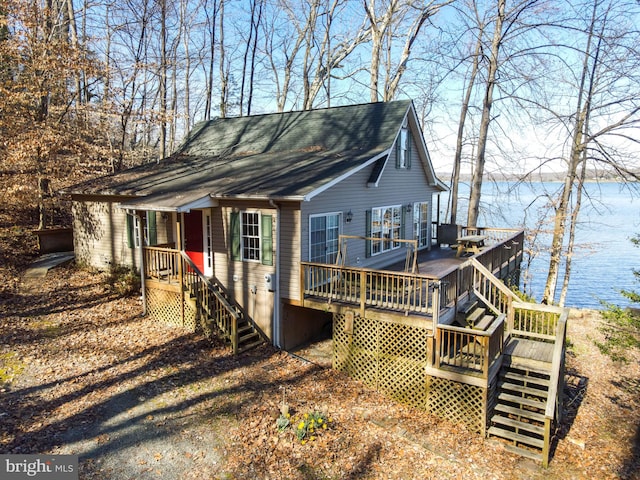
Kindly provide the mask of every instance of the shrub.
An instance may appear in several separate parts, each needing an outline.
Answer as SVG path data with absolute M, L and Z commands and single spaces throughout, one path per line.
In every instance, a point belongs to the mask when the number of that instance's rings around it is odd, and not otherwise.
M 141 285 L 140 277 L 134 269 L 120 266 L 112 266 L 107 274 L 106 281 L 107 284 L 111 290 L 121 296 L 129 296 L 138 295 L 140 291 Z

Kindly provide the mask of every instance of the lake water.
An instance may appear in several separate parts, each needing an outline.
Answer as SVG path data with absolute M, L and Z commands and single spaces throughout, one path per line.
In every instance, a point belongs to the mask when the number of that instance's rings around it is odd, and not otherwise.
M 633 236 L 640 234 L 640 201 L 637 190 L 631 193 L 628 188 L 616 183 L 589 183 L 583 196 L 570 279 L 565 306 L 602 309 L 601 300 L 626 307 L 630 302 L 618 292 L 623 289 L 640 291 L 640 284 L 636 282 L 632 270 L 640 270 L 640 248 L 633 245 L 629 239 Z M 553 213 L 549 203 L 549 194 L 555 194 L 561 189 L 562 183 L 546 182 L 519 184 L 508 182 L 497 182 L 484 184 L 478 226 L 513 228 L 525 228 L 528 234 L 540 228 L 549 232 L 553 230 Z M 549 257 L 547 251 L 551 238 L 550 233 L 541 233 L 537 239 L 539 253 L 534 254 L 528 269 L 521 279 L 521 289 L 539 300 L 542 295 L 547 276 Z M 459 224 L 466 221 L 468 186 L 460 186 Z M 559 278 L 557 293 L 559 297 L 564 271 Z M 545 213 L 548 219 L 537 227 L 539 220 Z M 527 268 L 529 257 L 525 256 L 522 268 Z M 631 189 L 639 189 L 640 185 L 634 184 Z M 443 195 L 443 205 L 447 201 Z

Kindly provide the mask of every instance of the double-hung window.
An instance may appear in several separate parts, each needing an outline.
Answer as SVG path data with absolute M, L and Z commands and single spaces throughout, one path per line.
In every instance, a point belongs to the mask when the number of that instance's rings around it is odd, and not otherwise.
M 260 261 L 260 216 L 259 212 L 242 212 L 241 219 L 241 233 L 242 256 L 243 260 L 254 261 Z
M 402 205 L 394 205 L 396 206 L 379 207 L 371 209 L 371 221 L 369 226 L 371 242 L 371 255 L 375 255 L 389 251 L 400 247 L 400 242 L 395 241 L 402 238 L 401 232 L 402 230 Z
M 230 244 L 232 261 L 242 261 L 259 262 L 265 265 L 273 265 L 273 244 L 272 215 L 265 215 L 257 211 L 243 211 L 239 212 L 232 212 L 230 216 Z
M 416 202 L 413 206 L 413 229 L 414 239 L 418 240 L 418 246 L 419 248 L 427 246 L 429 241 L 428 234 L 429 233 L 428 226 L 429 217 L 428 216 L 428 202 Z

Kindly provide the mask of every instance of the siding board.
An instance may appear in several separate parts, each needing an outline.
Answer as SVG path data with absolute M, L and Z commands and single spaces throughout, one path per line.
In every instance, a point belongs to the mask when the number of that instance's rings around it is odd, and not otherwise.
M 408 239 L 413 238 L 413 225 L 412 214 L 405 211 L 407 205 L 417 202 L 429 202 L 429 213 L 431 217 L 432 195 L 438 191 L 434 186 L 430 185 L 418 153 L 418 149 L 412 137 L 411 158 L 411 169 L 396 169 L 395 162 L 396 148 L 392 150 L 377 187 L 366 186 L 374 166 L 364 169 L 335 186 L 331 189 L 316 196 L 311 201 L 301 204 L 301 260 L 309 261 L 309 215 L 340 211 L 344 214 L 351 210 L 354 219 L 348 224 L 343 221 L 340 233 L 347 235 L 365 236 L 367 231 L 366 224 L 366 211 L 374 207 L 402 205 L 405 217 L 404 228 L 404 238 Z M 353 240 L 348 243 L 347 254 L 347 264 L 375 268 L 397 261 L 404 260 L 406 253 L 405 247 L 383 254 L 366 258 L 365 242 Z

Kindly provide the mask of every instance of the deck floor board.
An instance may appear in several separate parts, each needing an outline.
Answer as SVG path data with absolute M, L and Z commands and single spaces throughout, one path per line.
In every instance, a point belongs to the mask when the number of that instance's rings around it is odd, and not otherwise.
M 551 363 L 553 357 L 554 345 L 555 344 L 520 338 L 511 338 L 505 347 L 504 353 L 513 357 L 524 358 L 538 362 Z

